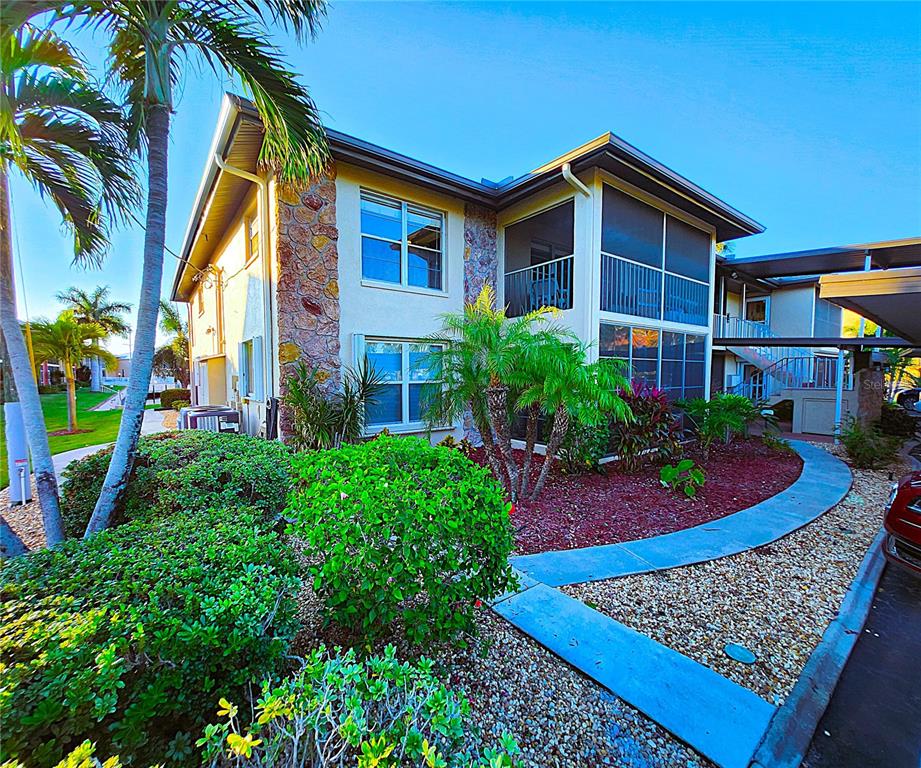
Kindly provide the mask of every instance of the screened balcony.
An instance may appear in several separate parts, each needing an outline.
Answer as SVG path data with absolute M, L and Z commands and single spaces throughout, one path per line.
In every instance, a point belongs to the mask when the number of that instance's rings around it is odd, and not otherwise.
M 543 307 L 553 307 L 563 310 L 573 309 L 574 295 L 573 267 L 574 263 L 574 203 L 570 200 L 505 228 L 505 270 L 504 281 L 506 310 L 509 317 L 517 317 Z

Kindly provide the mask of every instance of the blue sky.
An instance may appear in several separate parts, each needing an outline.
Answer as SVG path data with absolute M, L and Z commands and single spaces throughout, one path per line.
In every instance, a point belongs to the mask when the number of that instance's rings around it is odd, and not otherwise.
M 327 125 L 476 179 L 519 175 L 608 129 L 767 226 L 765 234 L 736 242 L 740 256 L 921 235 L 921 3 L 616 3 L 335 3 L 317 41 L 303 48 L 279 34 L 289 61 L 310 87 Z M 141 282 L 141 238 L 139 230 L 118 232 L 103 270 L 71 268 L 72 246 L 59 230 L 57 215 L 27 187 L 13 179 L 14 214 L 30 316 L 55 314 L 55 292 L 70 285 L 110 284 L 116 296 L 135 303 Z M 205 160 L 222 93 L 233 84 L 193 70 L 179 94 L 171 145 L 167 244 L 178 252 Z M 164 294 L 172 280 L 177 261 L 166 256 Z M 102 59 L 93 41 L 80 39 L 92 60 Z

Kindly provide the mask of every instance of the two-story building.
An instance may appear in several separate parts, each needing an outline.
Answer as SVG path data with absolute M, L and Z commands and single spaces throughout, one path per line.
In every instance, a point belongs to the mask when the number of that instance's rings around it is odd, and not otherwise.
M 188 303 L 194 403 L 231 404 L 241 412 L 244 431 L 256 434 L 264 427 L 267 399 L 282 396 L 292 364 L 300 359 L 324 372 L 332 386 L 343 368 L 365 359 L 386 375 L 389 387 L 369 417 L 371 428 L 410 433 L 423 431 L 418 393 L 431 374 L 422 362 L 445 313 L 458 312 L 490 282 L 511 316 L 545 304 L 560 308 L 563 321 L 582 339 L 593 343 L 592 354 L 626 359 L 635 375 L 665 389 L 672 397 L 704 395 L 711 387 L 713 311 L 718 295 L 716 244 L 764 231 L 756 222 L 609 132 L 520 177 L 500 182 L 474 181 L 336 131 L 328 131 L 333 162 L 327 174 L 303 190 L 284 189 L 256 169 L 263 133 L 257 111 L 246 99 L 227 95 L 183 243 L 171 298 Z

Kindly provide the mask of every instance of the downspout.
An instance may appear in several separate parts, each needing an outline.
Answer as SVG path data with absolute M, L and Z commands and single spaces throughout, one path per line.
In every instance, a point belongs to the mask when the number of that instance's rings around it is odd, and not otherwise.
M 577 190 L 587 197 L 591 197 L 591 192 L 587 186 L 572 173 L 570 163 L 566 162 L 562 166 L 561 170 L 564 180 Z
M 272 307 L 273 303 L 269 247 L 269 200 L 267 179 L 228 164 L 217 152 L 213 157 L 215 164 L 223 171 L 255 183 L 259 190 L 260 228 L 260 248 L 262 252 L 262 275 L 264 286 L 264 305 L 265 309 L 264 328 L 265 337 L 264 354 L 270 349 L 269 359 L 263 361 L 264 375 L 266 379 L 265 394 L 266 398 L 275 396 L 274 377 L 274 360 L 271 359 L 276 349 L 272 319 L 273 315 Z

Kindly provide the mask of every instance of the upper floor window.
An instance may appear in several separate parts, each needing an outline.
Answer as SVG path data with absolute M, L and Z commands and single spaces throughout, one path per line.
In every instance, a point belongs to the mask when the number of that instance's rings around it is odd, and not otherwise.
M 444 217 L 442 213 L 405 201 L 369 192 L 363 191 L 361 195 L 361 245 L 362 275 L 364 279 L 437 291 L 443 290 L 443 241 Z
M 258 257 L 260 244 L 260 235 L 257 215 L 254 215 L 246 220 L 247 252 L 246 264 L 249 264 Z

